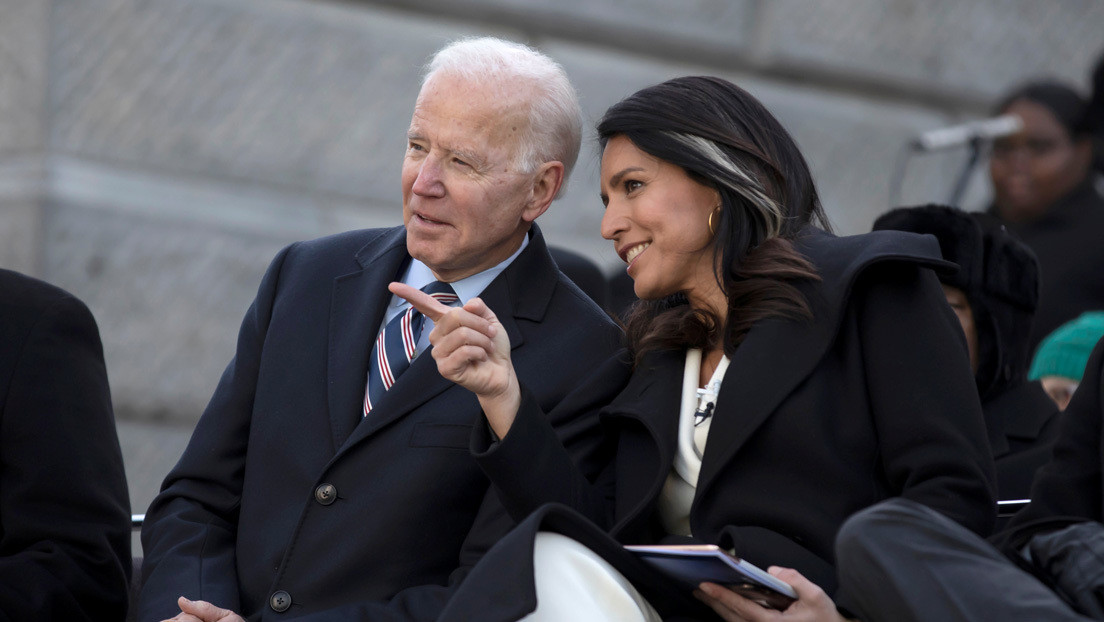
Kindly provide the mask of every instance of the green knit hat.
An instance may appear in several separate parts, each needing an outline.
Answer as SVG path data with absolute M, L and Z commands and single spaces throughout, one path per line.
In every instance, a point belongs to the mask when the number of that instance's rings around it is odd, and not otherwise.
M 1028 380 L 1035 380 L 1047 376 L 1059 376 L 1080 382 L 1091 351 L 1104 334 L 1104 311 L 1090 311 L 1062 325 L 1043 339 L 1035 354 L 1028 375 Z

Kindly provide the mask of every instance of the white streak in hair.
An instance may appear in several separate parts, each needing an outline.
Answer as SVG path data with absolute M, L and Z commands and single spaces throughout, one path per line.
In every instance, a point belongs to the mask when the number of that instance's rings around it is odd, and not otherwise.
M 729 175 L 728 179 L 723 178 L 715 180 L 748 200 L 756 209 L 765 228 L 765 239 L 780 234 L 784 217 L 783 211 L 777 202 L 767 195 L 761 183 L 752 175 L 743 169 L 735 162 L 714 142 L 699 136 L 683 133 L 667 131 L 662 133 L 677 141 L 708 160 Z

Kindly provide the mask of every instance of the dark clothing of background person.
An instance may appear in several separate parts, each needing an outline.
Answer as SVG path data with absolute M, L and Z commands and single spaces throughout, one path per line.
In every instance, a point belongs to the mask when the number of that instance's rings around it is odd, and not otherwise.
M 176 597 L 201 598 L 254 620 L 284 613 L 297 619 L 433 620 L 454 582 L 514 525 L 467 449 L 472 428 L 481 411 L 475 395 L 440 376 L 431 354 L 418 356 L 366 418 L 362 411 L 369 355 L 391 297 L 387 284 L 401 277 L 409 258 L 404 227 L 349 232 L 286 247 L 273 261 L 242 324 L 235 357 L 229 364 L 183 455 L 149 509 L 142 535 L 145 553 L 140 621 L 160 620 L 176 614 Z M 593 367 L 619 350 L 620 333 L 609 318 L 557 269 L 535 224 L 528 245 L 480 295 L 500 320 L 511 341 L 513 363 L 543 409 L 551 411 L 593 372 Z M 549 422 L 573 449 L 595 417 L 557 417 Z
M 695 541 L 734 548 L 737 555 L 759 566 L 791 566 L 832 594 L 836 592 L 833 545 L 837 528 L 856 510 L 898 494 L 936 508 L 980 534 L 987 534 L 996 518 L 992 466 L 980 409 L 957 324 L 929 267 L 946 268 L 932 239 L 893 231 L 838 238 L 809 227 L 796 238 L 795 247 L 814 264 L 822 280 L 798 285 L 812 309 L 813 320 L 771 318 L 754 325 L 735 352 L 720 388 L 689 519 Z M 657 502 L 676 455 L 685 351 L 650 351 L 631 368 L 631 379 L 614 401 L 600 410 L 604 442 L 590 445 L 599 452 L 580 464 L 561 448 L 535 399 L 523 388 L 521 407 L 507 437 L 495 444 L 485 424 L 474 429 L 472 448 L 512 515 L 519 520 L 538 511 L 485 556 L 451 602 L 441 620 L 514 620 L 536 607 L 533 577 L 533 540 L 540 529 L 559 531 L 587 545 L 621 571 L 664 616 L 697 614 L 713 620 L 714 614 L 687 594 L 679 594 L 621 550 L 620 543 L 644 544 L 687 539 L 667 536 L 657 513 Z M 548 503 L 563 504 L 585 516 L 592 524 L 559 505 L 541 506 Z
M 610 300 L 610 310 L 616 315 L 623 320 L 627 318 L 633 304 L 639 300 L 635 293 L 633 280 L 624 269 L 619 269 L 607 279 L 607 283 Z
M 1098 58 L 1091 77 L 1092 90 L 1085 116 L 1086 128 L 1093 134 L 1094 142 L 1094 167 L 1100 174 L 1104 174 L 1104 49 Z
M 1091 176 L 1036 220 L 1029 223 L 1005 223 L 1008 228 L 1035 252 L 1040 268 L 1040 299 L 1029 341 L 1029 352 L 1034 352 L 1040 341 L 1064 323 L 1075 318 L 1085 311 L 1104 309 L 1104 205 L 1104 198 Z M 995 208 L 990 208 L 989 213 L 996 215 Z
M 1034 477 L 1038 470 L 1048 462 L 1060 429 L 1061 413 L 1038 381 L 1026 381 L 1009 389 L 984 403 L 983 408 L 991 448 L 994 455 L 997 478 L 997 491 L 1000 499 L 1019 500 L 1028 498 Z
M 1093 349 L 1081 383 L 1063 416 L 1061 435 L 1055 445 L 1053 459 L 1039 471 L 1032 486 L 1031 503 L 1012 518 L 1007 529 L 993 539 L 1007 549 L 1015 549 L 1040 532 L 1087 520 L 1104 522 L 1104 479 L 1101 474 L 1104 463 L 1104 437 L 1102 433 L 1104 418 L 1104 339 Z
M 1053 572 L 1041 572 L 1037 547 L 1033 563 L 1023 560 L 1022 549 L 1032 547 L 1034 538 L 1081 526 L 1099 529 L 1104 517 L 1104 458 L 1102 428 L 1104 417 L 1104 339 L 1093 350 L 1083 380 L 1062 417 L 1061 429 L 1051 461 L 1038 472 L 1031 493 L 1031 503 L 1013 517 L 1006 529 L 990 538 L 991 545 L 942 520 L 908 507 L 898 507 L 896 500 L 857 514 L 844 526 L 837 544 L 841 567 L 841 580 L 859 594 L 857 612 L 869 620 L 1085 620 L 1051 590 L 1062 581 L 1055 581 Z M 1068 569 L 1098 582 L 1104 568 L 1099 549 L 1091 550 L 1087 544 L 1070 548 L 1075 558 L 1080 551 L 1091 557 L 1070 562 Z M 1046 585 L 1034 575 L 1046 577 Z
M 604 275 L 595 263 L 585 256 L 560 247 L 549 247 L 549 251 L 558 268 L 600 307 L 606 310 L 608 303 L 608 286 Z
M 995 219 L 941 205 L 928 205 L 893 209 L 876 219 L 873 230 L 891 229 L 933 235 L 939 242 L 943 258 L 958 265 L 958 271 L 938 274 L 944 286 L 961 289 L 969 303 L 973 320 L 977 366 L 974 376 L 984 414 L 990 447 L 995 460 L 998 496 L 1002 499 L 1022 499 L 1028 496 L 1035 471 L 1049 460 L 1051 446 L 1058 432 L 1058 410 L 1038 381 L 1028 382 L 1029 344 L 1032 322 L 1039 299 L 1039 268 L 1033 253 L 1004 229 Z
M 1104 243 L 1104 199 L 1093 169 L 1093 130 L 1097 123 L 1089 103 L 1075 87 L 1055 81 L 1044 80 L 1027 83 L 1006 94 L 994 109 L 994 114 L 1016 114 L 1023 120 L 1023 127 L 1015 134 L 997 139 L 993 144 L 989 162 L 989 171 L 993 189 L 993 201 L 987 212 L 1006 223 L 1009 229 L 1034 251 L 1039 261 L 1041 280 L 1040 302 L 1030 340 L 1030 354 L 1034 352 L 1041 340 L 1061 325 L 1086 311 L 1104 309 Z
M 116 431 L 100 337 L 93 316 L 81 301 L 59 288 L 12 271 L 0 270 L 0 620 L 87 620 L 120 621 L 126 616 L 131 560 L 130 507 L 123 463 Z

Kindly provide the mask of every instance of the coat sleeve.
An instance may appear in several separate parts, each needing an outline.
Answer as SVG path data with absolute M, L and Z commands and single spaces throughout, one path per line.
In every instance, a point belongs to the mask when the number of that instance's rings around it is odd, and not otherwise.
M 129 502 L 121 452 L 116 433 L 101 343 L 95 321 L 85 305 L 67 294 L 47 302 L 22 344 L 5 344 L 18 354 L 4 404 L 0 404 L 0 537 L 0 620 L 62 619 L 71 620 L 120 620 L 125 616 L 131 567 Z
M 284 260 L 293 244 L 275 258 L 262 280 L 257 296 L 245 315 L 239 334 L 235 357 L 228 365 L 180 460 L 168 475 L 147 513 L 142 532 L 142 543 L 145 556 L 138 619 L 144 621 L 162 620 L 178 615 L 177 598 L 182 595 L 194 600 L 201 599 L 235 611 L 241 610 L 236 569 L 236 536 L 252 410 L 262 348 Z
M 1031 489 L 1031 503 L 1011 519 L 1006 530 L 994 539 L 1014 550 L 1026 543 L 1034 534 L 1086 520 L 1103 521 L 1104 481 L 1102 477 L 1102 420 L 1104 416 L 1104 339 L 1097 344 L 1088 361 L 1082 381 L 1065 412 L 1061 416 L 1061 430 L 1055 444 L 1051 460 L 1038 471 Z
M 892 492 L 931 507 L 980 535 L 988 535 L 996 519 L 995 476 L 982 411 L 970 368 L 962 329 L 946 302 L 935 274 L 929 269 L 891 264 L 871 268 L 863 281 L 855 285 L 860 290 L 860 329 L 865 373 L 882 462 Z
M 605 529 L 613 524 L 613 458 L 615 438 L 602 426 L 597 413 L 612 401 L 625 386 L 631 370 L 626 352 L 622 350 L 611 357 L 595 370 L 588 380 L 546 415 L 531 393 L 522 386 L 522 400 L 516 419 L 505 439 L 494 441 L 485 420 L 474 429 L 471 449 L 478 463 L 490 479 L 511 516 L 519 522 L 540 506 L 551 502 L 570 506 Z

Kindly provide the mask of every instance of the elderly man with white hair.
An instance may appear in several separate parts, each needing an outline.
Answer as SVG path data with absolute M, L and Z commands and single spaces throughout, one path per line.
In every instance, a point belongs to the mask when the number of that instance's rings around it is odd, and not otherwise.
M 139 619 L 201 621 L 251 619 L 433 620 L 469 567 L 514 525 L 468 451 L 472 428 L 482 414 L 474 394 L 442 378 L 427 349 L 432 322 L 387 289 L 393 280 L 424 290 L 446 303 L 492 312 L 513 346 L 509 356 L 527 388 L 547 411 L 565 399 L 579 406 L 562 412 L 587 412 L 586 416 L 549 417 L 566 443 L 580 446 L 597 420 L 588 404 L 606 404 L 612 396 L 576 391 L 584 379 L 607 373 L 611 381 L 594 384 L 610 392 L 623 385 L 621 366 L 602 364 L 619 356 L 620 330 L 556 268 L 535 222 L 562 189 L 579 151 L 581 115 L 573 88 L 559 64 L 525 46 L 490 38 L 463 40 L 440 50 L 431 61 L 413 112 L 402 171 L 403 227 L 355 231 L 287 246 L 273 261 L 241 326 L 236 350 L 182 457 L 150 507 L 142 536 L 145 556 Z

